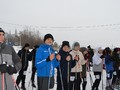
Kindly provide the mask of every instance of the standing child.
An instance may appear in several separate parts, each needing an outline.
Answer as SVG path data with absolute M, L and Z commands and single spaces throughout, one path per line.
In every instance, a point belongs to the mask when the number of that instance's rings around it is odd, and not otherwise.
M 69 54 L 70 48 L 69 42 L 67 41 L 63 41 L 61 49 L 60 49 L 59 53 L 61 56 L 60 65 L 57 70 L 58 71 L 57 74 L 57 90 L 64 90 L 62 89 L 67 90 L 69 90 L 69 84 L 70 80 L 69 80 L 71 69 L 71 68 L 75 66 L 75 60 L 72 60 L 72 56 Z
M 87 80 L 87 67 L 89 67 L 89 62 L 88 61 L 89 57 L 87 48 L 83 47 L 79 50 L 82 52 L 82 53 L 84 57 L 85 62 L 86 61 L 84 65 L 82 65 L 82 80 L 83 78 L 82 85 L 82 90 L 86 90 Z
M 86 64 L 85 63 L 85 61 L 83 55 L 80 51 L 80 44 L 77 42 L 76 41 L 73 45 L 73 49 L 70 53 L 72 56 L 73 60 L 76 59 L 77 61 L 76 60 L 76 65 L 72 68 L 71 72 L 70 81 L 71 81 L 70 90 L 81 90 L 80 86 L 81 82 L 81 77 L 82 79 L 81 75 L 82 69 L 82 65 Z
M 38 90 L 49 90 L 49 88 L 53 88 L 54 86 L 54 68 L 58 66 L 59 64 L 58 60 L 60 60 L 60 55 L 55 55 L 55 51 L 53 50 L 52 46 L 54 39 L 52 35 L 50 34 L 46 34 L 44 37 L 44 44 L 41 45 L 38 49 L 36 53 L 36 59 L 35 63 L 37 70 L 37 78 L 38 86 Z
M 101 47 L 99 47 L 95 49 L 95 52 L 93 58 L 93 70 L 95 77 L 95 82 L 93 83 L 92 90 L 100 90 L 98 88 L 101 80 L 101 76 L 103 68 L 103 60 L 101 59 L 102 53 L 103 51 Z
M 20 87 L 24 90 L 26 90 L 25 85 L 26 74 L 28 66 L 29 58 L 29 54 L 30 54 L 29 50 L 29 46 L 30 46 L 27 42 L 22 49 L 23 50 L 19 50 L 18 55 L 20 58 L 22 63 L 22 67 L 20 71 L 18 77 L 17 75 L 17 79 L 16 82 L 18 86 L 21 81 L 22 81 L 22 87 Z
M 105 59 L 106 73 L 107 75 L 106 79 L 107 77 L 106 84 L 106 90 L 113 90 L 111 84 L 112 84 L 111 81 L 112 83 L 113 70 L 114 70 L 113 65 L 113 59 L 111 53 L 111 51 L 109 47 L 108 47 L 106 48 L 105 49 Z

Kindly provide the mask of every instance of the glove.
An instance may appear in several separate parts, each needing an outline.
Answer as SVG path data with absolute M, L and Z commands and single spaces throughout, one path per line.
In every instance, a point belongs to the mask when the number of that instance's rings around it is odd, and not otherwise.
M 99 58 L 103 59 L 104 57 L 104 55 L 103 55 Z
M 16 68 L 12 65 L 10 65 L 6 68 L 8 68 L 7 71 L 8 69 L 8 74 L 11 75 L 17 73 L 17 72 Z
M 0 67 L 0 72 L 2 73 L 6 73 L 7 71 L 7 64 L 1 64 Z
M 49 57 L 45 60 L 48 62 L 51 61 L 50 58 L 50 56 L 47 56 Z

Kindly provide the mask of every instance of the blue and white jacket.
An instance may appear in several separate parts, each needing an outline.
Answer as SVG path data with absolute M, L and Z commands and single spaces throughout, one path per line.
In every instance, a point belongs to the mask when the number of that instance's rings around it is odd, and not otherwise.
M 54 60 L 48 62 L 46 61 L 48 57 L 49 56 L 53 53 L 55 53 L 55 52 L 52 47 L 52 46 L 46 44 L 42 44 L 38 49 L 36 53 L 36 56 L 35 65 L 37 69 L 37 76 L 40 77 L 50 77 L 54 76 L 54 68 L 58 66 L 59 64 L 59 63 L 55 57 Z

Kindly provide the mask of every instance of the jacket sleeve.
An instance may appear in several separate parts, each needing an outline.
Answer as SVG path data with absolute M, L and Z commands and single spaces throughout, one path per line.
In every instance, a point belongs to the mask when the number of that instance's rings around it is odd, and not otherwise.
M 55 57 L 54 62 L 54 66 L 55 68 L 58 67 L 58 66 L 60 63 Z
M 36 53 L 35 62 L 35 63 L 36 68 L 41 68 L 47 65 L 47 63 L 48 63 L 50 62 L 46 62 L 46 58 L 43 58 L 43 55 L 44 53 L 42 48 L 39 48 Z
M 70 64 L 71 62 L 71 68 L 72 68 L 76 65 L 76 61 L 72 59 L 72 55 L 70 55 L 71 57 Z
M 14 65 L 17 71 L 19 71 L 22 67 L 22 66 L 19 56 L 18 56 L 12 46 L 12 57 Z

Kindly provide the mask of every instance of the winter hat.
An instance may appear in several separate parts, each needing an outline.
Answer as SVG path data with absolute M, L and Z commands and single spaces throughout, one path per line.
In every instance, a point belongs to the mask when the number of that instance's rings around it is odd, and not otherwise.
M 52 35 L 50 34 L 46 34 L 44 37 L 44 41 L 45 43 L 46 39 L 51 38 L 54 42 L 54 39 Z
M 83 54 L 84 51 L 87 51 L 87 48 L 85 47 L 81 47 L 80 50 Z
M 0 32 L 3 32 L 5 35 L 5 33 L 2 28 L 0 28 Z
M 119 50 L 119 48 L 114 48 L 114 52 L 117 53 Z
M 80 46 L 79 42 L 75 42 L 73 45 L 73 48 L 77 47 L 75 46 Z
M 90 44 L 87 48 L 91 49 L 89 48 L 91 48 Z
M 107 54 L 110 53 L 111 53 L 111 49 L 108 47 L 106 47 L 105 50 Z
M 63 41 L 62 44 L 62 48 L 65 46 L 71 47 L 70 46 L 68 41 Z

